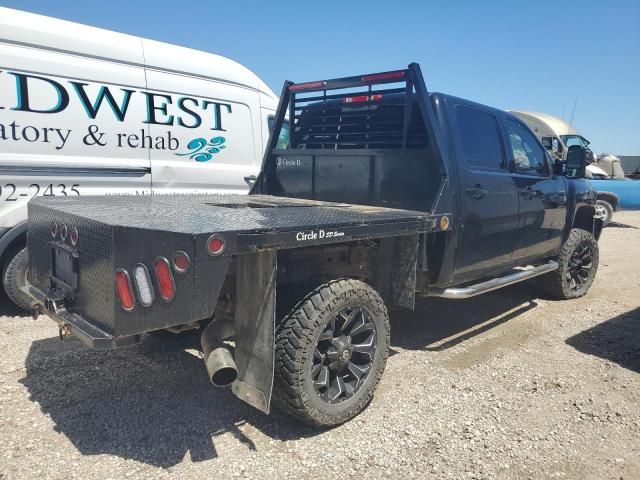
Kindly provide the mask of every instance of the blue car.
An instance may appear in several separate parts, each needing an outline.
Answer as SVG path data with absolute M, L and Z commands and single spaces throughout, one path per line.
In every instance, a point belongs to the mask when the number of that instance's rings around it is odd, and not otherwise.
M 636 209 L 640 209 L 640 181 L 627 179 L 592 179 L 590 181 L 595 190 L 599 192 L 610 192 L 616 194 L 618 198 L 618 208 L 626 210 Z
M 640 181 L 627 179 L 617 179 L 609 178 L 607 179 L 590 179 L 593 188 L 598 192 L 597 203 L 597 208 L 605 226 L 611 221 L 614 212 L 618 210 L 636 210 L 640 209 Z

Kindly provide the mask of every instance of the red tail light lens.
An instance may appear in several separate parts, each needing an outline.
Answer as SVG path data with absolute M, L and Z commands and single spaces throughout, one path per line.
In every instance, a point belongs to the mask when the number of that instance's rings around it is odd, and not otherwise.
M 209 254 L 216 256 L 222 254 L 225 248 L 225 242 L 223 238 L 216 234 L 212 234 L 209 238 L 207 242 L 207 247 Z
M 134 297 L 129 276 L 125 270 L 120 269 L 115 272 L 115 284 L 116 292 L 118 296 L 120 303 L 123 309 L 129 311 L 133 309 L 134 305 Z
M 190 259 L 188 255 L 182 251 L 177 251 L 174 256 L 174 260 L 173 265 L 175 270 L 180 273 L 184 273 L 188 269 L 190 265 Z
M 53 221 L 50 226 L 50 231 L 53 239 L 55 239 L 57 237 L 58 233 L 58 224 L 54 221 Z
M 155 270 L 158 283 L 158 289 L 160 294 L 163 299 L 169 301 L 173 299 L 175 295 L 175 286 L 173 277 L 168 260 L 164 257 L 160 257 L 155 260 Z
M 66 224 L 62 224 L 61 228 L 60 229 L 60 237 L 62 241 L 66 241 L 66 239 L 68 235 L 68 228 Z

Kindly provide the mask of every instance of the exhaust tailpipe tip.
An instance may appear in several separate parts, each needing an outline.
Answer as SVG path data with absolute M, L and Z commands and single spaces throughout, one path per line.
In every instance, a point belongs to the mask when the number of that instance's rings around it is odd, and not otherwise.
M 232 354 L 227 347 L 222 346 L 212 350 L 206 358 L 205 363 L 209 378 L 213 385 L 219 387 L 228 387 L 238 378 L 238 371 Z

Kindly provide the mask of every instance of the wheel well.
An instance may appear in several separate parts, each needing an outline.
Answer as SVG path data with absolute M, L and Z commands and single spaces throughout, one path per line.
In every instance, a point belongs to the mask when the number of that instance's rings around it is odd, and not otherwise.
M 574 217 L 572 228 L 581 229 L 593 234 L 598 240 L 602 229 L 602 220 L 594 217 L 595 213 L 595 206 L 591 205 L 585 205 L 578 209 Z
M 27 232 L 25 231 L 20 233 L 14 238 L 7 243 L 1 253 L 0 258 L 0 271 L 3 270 L 6 263 L 12 255 L 20 250 L 26 246 Z M 11 231 L 6 234 L 9 235 Z
M 615 212 L 617 210 L 618 202 L 619 201 L 617 195 L 614 194 L 609 192 L 598 192 L 597 199 L 607 201 L 613 208 Z
M 281 251 L 278 258 L 278 283 L 285 285 L 299 285 L 306 283 L 304 287 L 309 291 L 327 281 L 339 278 L 355 278 L 371 284 L 376 274 L 376 260 L 378 253 L 379 243 L 372 241 L 362 241 L 287 250 Z

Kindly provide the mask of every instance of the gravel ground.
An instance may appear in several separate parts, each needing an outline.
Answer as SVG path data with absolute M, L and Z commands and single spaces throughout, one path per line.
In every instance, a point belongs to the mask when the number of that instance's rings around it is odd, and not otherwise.
M 267 417 L 236 399 L 229 391 L 216 389 L 207 382 L 205 371 L 190 339 L 151 338 L 139 346 L 108 352 L 89 351 L 76 341 L 59 342 L 55 325 L 44 316 L 34 321 L 4 303 L 0 305 L 0 402 L 0 479 L 27 478 L 200 478 L 309 479 L 327 475 L 336 478 L 497 478 L 638 479 L 640 470 L 640 213 L 616 213 L 617 224 L 605 230 L 601 242 L 601 263 L 596 282 L 586 298 L 565 302 L 546 301 L 531 285 L 519 285 L 468 301 L 421 300 L 414 313 L 397 313 L 392 316 L 392 355 L 374 401 L 360 417 L 331 431 L 318 432 L 299 425 L 277 412 Z

